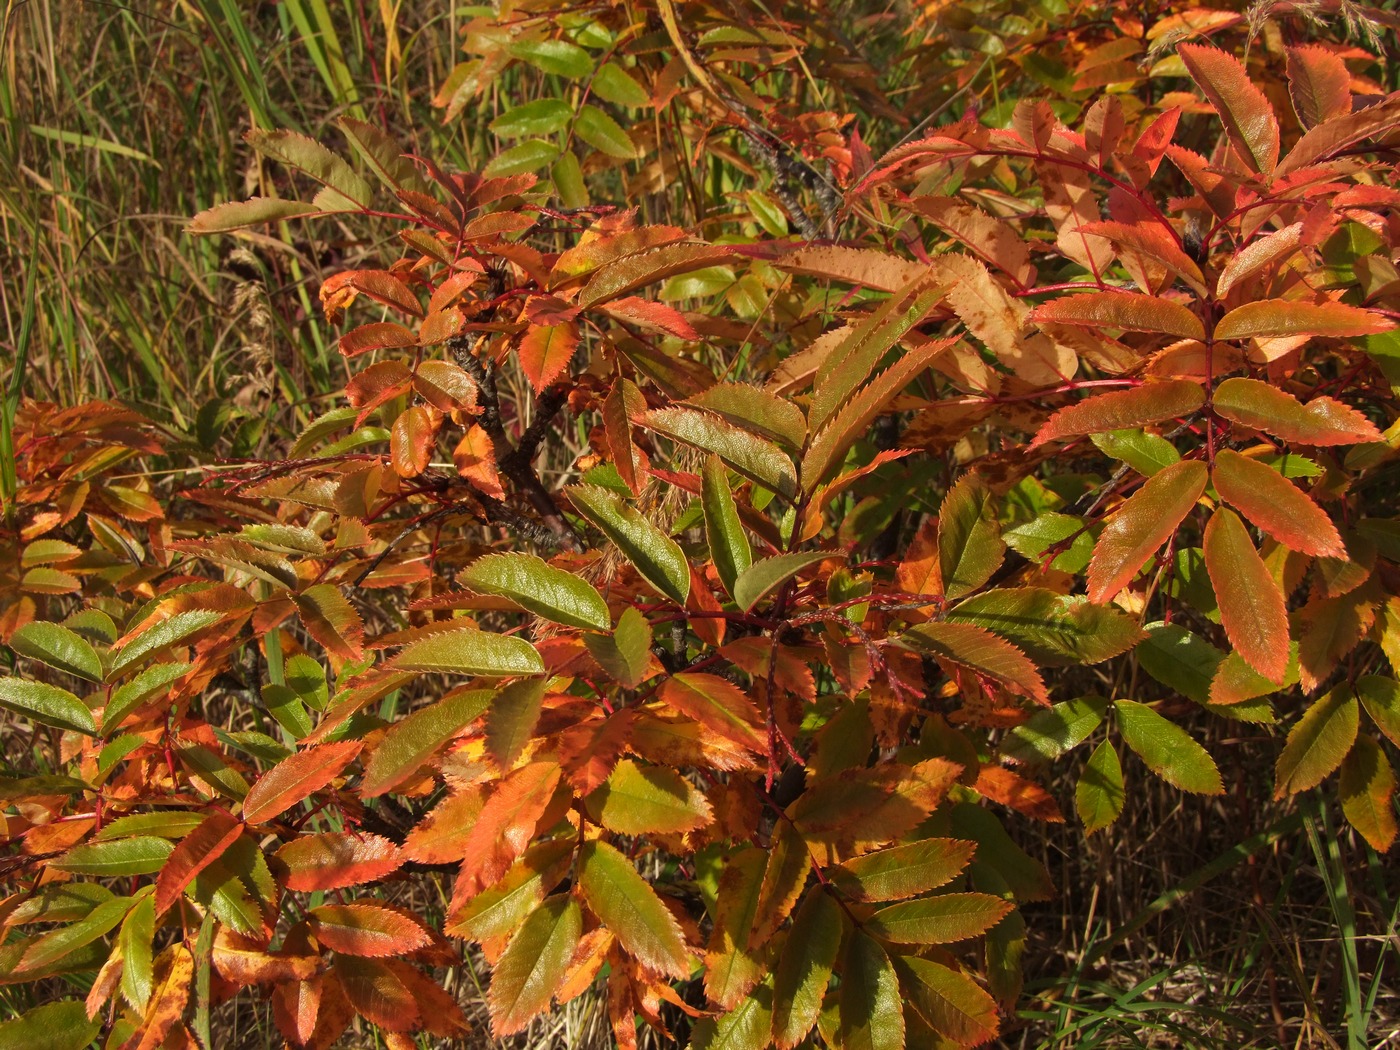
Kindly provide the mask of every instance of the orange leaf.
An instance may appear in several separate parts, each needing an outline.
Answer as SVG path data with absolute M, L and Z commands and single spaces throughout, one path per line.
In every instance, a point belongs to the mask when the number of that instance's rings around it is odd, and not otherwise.
M 1351 76 L 1341 56 L 1319 45 L 1307 45 L 1288 49 L 1286 66 L 1291 100 L 1299 121 L 1305 129 L 1310 129 L 1332 118 L 1349 114 L 1352 108 Z
M 763 751 L 767 745 L 758 730 L 759 714 L 752 700 L 726 679 L 704 673 L 680 673 L 669 678 L 661 687 L 658 694 L 661 701 L 730 740 L 757 751 Z
M 1255 525 L 1291 549 L 1321 557 L 1346 557 L 1346 549 L 1333 522 L 1313 500 L 1276 471 L 1265 465 L 1231 450 L 1223 450 L 1217 455 L 1211 481 L 1222 498 L 1240 511 Z
M 1256 550 L 1243 524 L 1233 512 L 1223 507 L 1216 510 L 1205 530 L 1203 546 L 1206 565 L 1215 593 L 1226 634 L 1243 659 L 1263 676 L 1276 683 L 1283 682 L 1289 658 L 1289 625 L 1284 595 Z
M 244 820 L 251 824 L 265 823 L 315 792 L 329 785 L 359 753 L 363 745 L 358 741 L 344 741 L 313 746 L 292 754 L 268 771 L 253 784 L 243 803 Z
M 290 871 L 284 883 L 287 889 L 302 892 L 338 889 L 353 885 L 377 881 L 400 867 L 404 859 L 395 843 L 378 835 L 347 832 L 329 832 L 313 835 L 301 835 L 279 849 L 276 856 Z
M 1279 157 L 1279 130 L 1277 118 L 1264 93 L 1251 82 L 1244 68 L 1233 55 L 1213 47 L 1186 43 L 1179 46 L 1178 51 L 1190 74 L 1220 116 L 1232 145 L 1242 161 L 1253 171 L 1271 175 Z
M 1224 381 L 1215 389 L 1212 407 L 1220 416 L 1289 441 L 1314 446 L 1330 446 L 1384 440 L 1379 430 L 1358 411 L 1329 397 L 1315 397 L 1305 405 L 1290 394 L 1259 380 L 1237 377 Z
M 400 477 L 416 477 L 426 470 L 431 458 L 437 432 L 441 425 L 442 415 L 422 405 L 414 405 L 399 415 L 391 428 L 391 463 Z
M 388 270 L 347 270 L 329 278 L 322 284 L 319 295 L 329 314 L 335 305 L 342 309 L 354 300 L 354 293 L 361 293 L 374 300 L 411 317 L 420 318 L 425 315 L 418 298 L 400 278 Z
M 695 329 L 677 309 L 666 304 L 630 296 L 604 304 L 603 311 L 616 319 L 659 331 L 689 341 L 699 340 L 699 335 Z
M 194 973 L 194 959 L 191 950 L 182 943 L 175 943 L 165 950 L 155 963 L 154 990 L 139 1028 L 123 1046 L 123 1050 L 155 1050 L 162 1045 L 173 1028 L 180 1023 L 188 1003 L 190 987 Z
M 496 791 L 488 798 L 474 822 L 464 846 L 461 872 L 453 894 L 452 911 L 500 878 L 526 849 L 559 784 L 561 773 L 559 764 L 554 761 L 540 761 L 527 764 L 503 777 Z
M 577 325 L 571 322 L 550 325 L 531 325 L 519 342 L 517 353 L 522 368 L 535 391 L 539 393 L 555 381 L 568 366 L 576 351 L 579 339 Z
M 1137 427 L 1187 416 L 1196 411 L 1204 404 L 1204 392 L 1199 384 L 1187 379 L 1147 383 L 1135 388 L 1098 395 L 1058 411 L 1043 425 L 1030 444 L 1032 448 L 1050 441 L 1072 436 Z
M 1088 592 L 1091 602 L 1109 601 L 1129 583 L 1150 557 L 1166 542 L 1203 494 L 1209 475 L 1206 465 L 1198 461 L 1184 460 L 1164 468 L 1152 477 L 1120 507 L 1096 543 L 1088 571 Z
M 330 653 L 344 660 L 358 660 L 363 654 L 363 622 L 358 613 L 337 587 L 331 584 L 315 584 L 296 596 L 296 603 L 303 623 L 310 635 Z
M 1185 306 L 1156 296 L 1124 291 L 1114 291 L 1070 295 L 1051 300 L 1036 307 L 1032 313 L 1033 321 L 1079 325 L 1155 333 L 1190 339 L 1204 339 L 1205 331 L 1200 319 Z
M 1228 312 L 1215 326 L 1214 338 L 1218 340 L 1295 336 L 1344 338 L 1389 332 L 1395 328 L 1395 322 L 1376 312 L 1336 302 L 1314 304 L 1278 299 L 1247 303 Z
M 486 431 L 479 424 L 472 424 L 454 450 L 453 459 L 459 473 L 483 493 L 498 499 L 503 499 L 505 494 L 500 482 L 493 445 Z
M 430 934 L 413 918 L 399 910 L 376 901 L 362 901 L 349 904 L 327 905 L 312 909 L 308 914 L 315 937 L 324 947 L 343 954 L 371 957 L 402 955 L 430 944 Z
M 161 915 L 171 907 L 197 875 L 229 849 L 242 833 L 244 825 L 226 812 L 215 810 L 192 832 L 180 841 L 162 867 L 156 881 L 155 906 L 157 915 Z
M 418 336 L 408 328 L 393 322 L 375 322 L 360 326 L 342 335 L 337 343 L 341 354 L 348 358 L 372 351 L 384 349 L 396 349 L 417 346 Z

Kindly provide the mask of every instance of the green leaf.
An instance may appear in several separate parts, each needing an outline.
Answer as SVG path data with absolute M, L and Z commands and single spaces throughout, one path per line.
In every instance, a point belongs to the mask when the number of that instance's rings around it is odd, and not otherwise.
M 577 575 L 551 566 L 537 556 L 521 553 L 501 553 L 479 558 L 458 575 L 458 582 L 475 591 L 506 597 L 542 617 L 567 626 L 606 631 L 612 626 L 607 603 L 592 585 Z
M 486 710 L 494 694 L 492 690 L 470 690 L 456 693 L 428 707 L 414 712 L 392 726 L 372 753 L 366 766 L 360 792 L 363 797 L 370 798 L 387 792 L 417 771 L 437 749 L 451 740 Z
M 650 886 L 637 872 L 630 861 L 613 846 L 595 839 L 585 844 L 579 852 L 578 883 L 589 908 L 617 938 L 620 945 L 647 967 L 677 979 L 689 977 L 690 961 L 678 923 Z
M 1368 715 L 1380 731 L 1396 746 L 1400 748 L 1400 684 L 1392 679 L 1379 676 L 1370 675 L 1359 678 L 1356 684 L 1357 694 Z
M 711 808 L 703 793 L 673 769 L 655 766 L 641 766 L 630 759 L 622 759 L 604 783 L 584 799 L 586 809 L 595 822 L 619 834 L 634 835 L 683 833 L 704 826 L 713 819 Z
M 841 1050 L 904 1050 L 903 1006 L 896 973 L 883 947 L 871 937 L 857 931 L 848 936 L 842 959 L 841 984 L 839 989 Z
M 613 118 L 592 104 L 585 104 L 577 115 L 574 128 L 578 137 L 603 153 L 622 160 L 636 159 L 637 150 L 627 133 Z
M 281 129 L 269 130 L 253 129 L 243 137 L 259 153 L 304 172 L 330 189 L 332 193 L 325 202 L 326 208 L 349 209 L 368 204 L 374 197 L 373 187 L 344 160 L 317 141 L 299 133 Z M 323 195 L 317 194 L 317 204 L 321 203 Z
M 1195 634 L 1177 624 L 1153 623 L 1145 627 L 1147 637 L 1137 648 L 1135 654 L 1142 668 L 1160 683 L 1201 704 L 1209 703 L 1211 683 L 1224 657 L 1223 653 Z
M 584 634 L 583 641 L 590 654 L 611 677 L 626 688 L 634 688 L 645 679 L 650 662 L 653 630 L 643 615 L 630 605 L 622 613 L 612 634 Z
M 38 660 L 55 669 L 95 682 L 100 682 L 103 676 L 100 659 L 90 644 L 80 635 L 58 624 L 40 621 L 32 621 L 14 632 L 9 642 L 10 647 L 23 656 Z
M 494 1035 L 500 1037 L 523 1030 L 532 1018 L 547 1008 L 555 991 L 562 983 L 582 933 L 582 913 L 577 901 L 567 894 L 561 894 L 544 901 L 525 921 L 513 937 L 493 969 L 488 998 Z
M 104 936 L 122 922 L 134 903 L 133 897 L 119 897 L 101 903 L 80 920 L 43 934 L 34 940 L 24 952 L 16 972 L 41 971 L 78 949 Z
M 116 678 L 139 661 L 186 640 L 198 632 L 222 620 L 225 614 L 214 610 L 192 610 L 175 614 L 149 628 L 125 644 L 118 652 L 109 673 L 109 678 Z
M 1124 462 L 1141 474 L 1150 477 L 1166 467 L 1180 461 L 1180 454 L 1172 443 L 1164 437 L 1139 430 L 1123 429 L 1093 435 L 1092 441 L 1105 455 Z
M 573 108 L 560 99 L 544 98 L 513 107 L 494 119 L 488 127 L 493 133 L 503 138 L 518 138 L 551 134 L 566 127 L 573 116 Z
M 432 635 L 409 644 L 388 665 L 400 670 L 497 677 L 544 674 L 545 669 L 538 652 L 524 639 L 469 627 Z
M 717 1017 L 704 1017 L 697 1022 L 692 1030 L 690 1050 L 766 1050 L 771 1045 L 770 1036 L 773 1012 L 773 996 L 770 987 L 762 984 L 730 1011 Z
M 948 492 L 939 508 L 938 531 L 939 562 L 945 595 L 951 599 L 961 597 L 983 585 L 1001 563 L 1005 547 L 999 533 L 991 493 L 981 481 L 971 475 L 965 475 Z
M 594 69 L 593 59 L 583 48 L 563 40 L 547 40 L 516 41 L 509 46 L 510 54 L 548 73 L 571 79 L 580 79 L 589 75 Z
M 483 174 L 489 178 L 503 178 L 534 171 L 551 164 L 560 156 L 560 148 L 555 143 L 537 139 L 528 139 L 496 155 L 483 169 Z
M 832 349 L 819 366 L 809 414 L 809 426 L 815 433 L 832 420 L 858 387 L 867 379 L 888 351 L 930 312 L 946 293 L 946 289 L 935 285 L 933 277 L 924 271 L 897 291 L 866 319 L 850 329 L 848 334 Z M 822 480 L 825 469 L 809 468 L 804 461 L 804 481 L 810 489 Z
M 536 677 L 517 680 L 502 688 L 492 700 L 485 719 L 485 738 L 486 750 L 499 770 L 506 771 L 512 768 L 531 738 L 540 716 L 547 683 L 545 679 Z
M 1192 460 L 1170 465 L 1147 480 L 1140 489 L 1124 502 L 1100 535 L 1088 571 L 1089 598 L 1097 604 L 1109 601 L 1130 582 L 1151 556 L 1167 541 L 1203 494 L 1210 472 L 1204 462 Z
M 775 972 L 772 1034 L 776 1045 L 786 1050 L 801 1040 L 816 1022 L 838 953 L 844 925 L 842 912 L 836 901 L 820 887 L 813 887 L 796 913 Z
M 194 216 L 185 227 L 187 233 L 202 235 L 228 232 L 304 216 L 322 214 L 322 208 L 315 204 L 291 200 L 263 197 L 254 197 L 245 201 L 223 203 L 207 209 Z
M 92 736 L 96 736 L 96 727 L 91 710 L 74 694 L 54 686 L 13 677 L 0 678 L 0 706 L 35 722 Z
M 913 897 L 946 884 L 965 869 L 976 848 L 975 842 L 948 838 L 930 838 L 873 852 L 828 869 L 828 878 L 851 899 L 866 901 L 886 901 Z
M 766 971 L 766 959 L 762 951 L 749 949 L 750 934 L 758 922 L 758 909 L 766 865 L 765 851 L 750 846 L 728 856 L 719 881 L 713 928 L 707 949 L 704 984 L 707 997 L 725 1009 L 734 1009 Z
M 1092 604 L 1081 598 L 1063 595 L 1043 588 L 1005 588 L 991 590 L 964 600 L 946 616 L 949 621 L 971 623 L 1007 638 L 1040 663 L 1070 666 L 1094 664 L 1126 652 L 1146 636 L 1134 620 L 1113 607 Z
M 173 839 L 180 839 L 204 822 L 205 814 L 199 811 L 159 810 L 153 812 L 133 814 L 119 818 L 104 826 L 94 837 L 94 841 L 104 841 L 142 835 L 155 835 L 159 837 Z
M 1054 545 L 1061 550 L 1051 563 L 1051 567 L 1063 572 L 1080 573 L 1088 564 L 1093 552 L 1094 538 L 1081 518 L 1049 511 L 1041 513 L 1032 521 L 1005 531 L 1002 537 L 1010 547 L 1027 558 L 1038 559 Z
M 721 580 L 732 596 L 737 580 L 752 563 L 752 550 L 742 527 L 725 469 L 720 458 L 712 454 L 707 460 L 702 470 L 702 488 L 701 499 L 710 554 Z
M 1359 728 L 1359 706 L 1356 694 L 1349 684 L 1341 684 L 1312 704 L 1291 730 L 1276 765 L 1275 799 L 1280 799 L 1315 786 L 1338 768 L 1356 741 Z
M 107 877 L 150 874 L 161 870 L 175 848 L 169 840 L 154 836 L 138 836 L 119 840 L 81 844 L 73 847 L 49 864 L 52 868 L 66 872 Z
M 817 551 L 775 555 L 755 562 L 741 573 L 735 583 L 732 591 L 736 604 L 746 612 L 752 609 L 757 603 L 805 569 L 833 556 L 831 551 Z
M 733 470 L 760 485 L 790 498 L 797 493 L 797 475 L 792 460 L 775 444 L 720 418 L 699 410 L 684 408 L 668 408 L 649 411 L 642 419 L 646 426 L 679 442 L 718 456 Z
M 1125 742 L 1141 758 L 1151 771 L 1182 790 L 1205 794 L 1223 794 L 1223 784 L 1216 764 L 1207 751 L 1184 730 L 1146 705 L 1126 700 L 1117 700 L 1114 705 L 1116 723 Z
M 980 935 L 998 923 L 1013 907 L 1012 902 L 988 894 L 974 893 L 950 893 L 891 905 L 876 912 L 866 924 L 866 929 L 885 940 L 898 943 L 929 944 L 951 943 Z
M 260 694 L 264 704 L 268 711 L 283 729 L 295 740 L 300 740 L 309 734 L 313 728 L 309 713 L 299 697 L 289 686 L 268 682 L 261 687 Z
M 997 1035 L 999 1026 L 996 1004 L 988 994 L 967 975 L 930 960 L 900 956 L 897 961 L 901 991 L 916 1013 L 938 1034 L 960 1046 L 975 1046 L 989 1041 Z
M 615 493 L 597 486 L 580 484 L 566 490 L 575 509 L 603 532 L 623 553 L 646 581 L 662 595 L 684 606 L 689 593 L 691 580 L 689 565 L 681 548 L 634 508 Z
M 1085 696 L 1052 705 L 1049 709 L 1038 711 L 1026 722 L 1010 730 L 1002 740 L 1000 752 L 1002 758 L 1021 763 L 1032 764 L 1054 760 L 1085 740 L 1103 720 L 1108 704 L 1106 699 L 1095 696 Z
M 0 1024 L 0 1050 L 82 1050 L 96 1038 L 102 1027 L 101 1020 L 89 1020 L 84 1002 L 76 1001 L 61 1001 L 44 1004 L 12 1019 Z
M 552 888 L 567 874 L 573 858 L 574 842 L 567 840 L 546 840 L 531 846 L 500 880 L 474 897 L 451 918 L 444 932 L 451 936 L 483 942 L 503 937 L 520 927 L 528 915 Z
M 123 995 L 138 1011 L 144 1011 L 153 988 L 153 943 L 155 924 L 154 895 L 147 895 L 140 898 L 126 917 L 118 938 L 118 946 L 123 958 L 123 965 L 121 986 Z
M 626 71 L 616 63 L 610 61 L 604 63 L 598 70 L 592 81 L 592 92 L 605 101 L 632 108 L 648 107 L 652 103 L 649 93 Z
M 1104 740 L 1094 750 L 1081 775 L 1076 788 L 1076 810 L 1085 827 L 1086 835 L 1110 826 L 1117 820 L 1124 807 L 1125 793 L 1121 765 L 1116 751 L 1108 740 Z

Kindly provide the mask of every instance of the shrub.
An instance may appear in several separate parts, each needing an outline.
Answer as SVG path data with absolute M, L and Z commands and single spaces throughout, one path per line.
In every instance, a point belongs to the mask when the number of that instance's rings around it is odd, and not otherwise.
M 1400 744 L 1400 685 L 1382 673 L 1400 645 L 1393 496 L 1396 271 L 1392 139 L 1400 103 L 1365 79 L 1375 57 L 1355 47 L 1283 42 L 1303 27 L 1212 11 L 1079 24 L 1050 47 L 1028 32 L 1023 69 L 1050 90 L 1001 113 L 950 115 L 967 60 L 921 55 L 920 99 L 947 98 L 937 120 L 876 157 L 840 111 L 790 113 L 768 96 L 797 59 L 789 24 L 686 13 L 661 0 L 644 27 L 615 12 L 469 24 L 469 51 L 438 97 L 452 115 L 513 69 L 547 89 L 492 122 L 509 146 L 479 173 L 450 173 L 351 118 L 336 125 L 344 154 L 290 131 L 251 132 L 257 152 L 320 186 L 310 201 L 272 194 L 203 211 L 190 229 L 213 235 L 297 217 L 392 227 L 404 255 L 335 274 L 319 293 L 352 370 L 343 406 L 315 419 L 281 461 L 194 465 L 177 437 L 118 405 L 25 406 L 16 420 L 0 624 L 19 665 L 0 690 L 25 738 L 9 749 L 5 981 L 26 986 L 62 976 L 87 999 L 41 1005 L 12 1024 L 80 1048 L 105 1027 L 108 1046 L 210 1045 L 210 1006 L 241 993 L 269 994 L 277 1027 L 295 1047 L 329 1047 L 357 1016 L 403 1047 L 414 1032 L 459 1037 L 467 1019 L 431 974 L 474 941 L 491 964 L 491 1027 L 504 1036 L 603 980 L 618 1045 L 637 1045 L 636 1018 L 699 1047 L 965 1047 L 989 1041 L 1020 992 L 1021 904 L 1051 896 L 1050 875 L 1007 834 L 1003 815 L 1062 821 L 1037 767 L 1085 751 L 1074 806 L 1088 834 L 1116 820 L 1140 763 L 1181 791 L 1220 795 L 1231 775 L 1188 730 L 1209 715 L 1282 730 L 1274 796 L 1329 786 L 1350 824 L 1379 851 L 1395 839 L 1389 745 Z M 737 209 L 683 229 L 643 217 L 669 179 L 713 179 Z M 394 902 L 441 879 L 441 921 Z M 833 93 L 858 95 L 862 78 L 833 65 Z

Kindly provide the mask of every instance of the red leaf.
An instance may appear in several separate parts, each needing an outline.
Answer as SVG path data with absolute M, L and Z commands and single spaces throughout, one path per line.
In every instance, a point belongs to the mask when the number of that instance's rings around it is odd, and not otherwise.
M 1284 595 L 1256 550 L 1243 524 L 1233 512 L 1223 507 L 1216 510 L 1205 530 L 1203 546 L 1206 565 L 1215 593 L 1226 634 L 1243 659 L 1263 676 L 1276 683 L 1283 682 L 1289 658 L 1289 625 Z
M 276 856 L 289 870 L 285 885 L 287 889 L 302 892 L 337 889 L 378 880 L 398 869 L 404 861 L 399 849 L 392 841 L 376 835 L 347 832 L 330 832 L 320 834 L 299 836 L 278 850 Z
M 1065 437 L 1137 427 L 1187 416 L 1199 409 L 1204 403 L 1204 392 L 1199 384 L 1188 380 L 1171 380 L 1160 382 L 1150 382 L 1135 388 L 1098 395 L 1058 411 L 1045 423 L 1032 441 L 1031 448 Z
M 1346 557 L 1346 549 L 1334 524 L 1324 511 L 1307 495 L 1270 467 L 1230 450 L 1223 450 L 1217 455 L 1211 481 L 1222 498 L 1242 512 L 1252 523 L 1291 549 L 1321 557 Z
M 243 832 L 244 824 L 225 812 L 216 809 L 193 831 L 179 842 L 162 867 L 156 881 L 155 906 L 157 915 L 163 914 L 172 906 L 195 877 L 230 848 Z
M 578 328 L 573 322 L 553 325 L 532 325 L 521 339 L 517 352 L 521 366 L 535 391 L 539 393 L 555 381 L 568 366 L 574 355 L 578 345 Z
M 1271 175 L 1279 157 L 1279 130 L 1277 118 L 1264 93 L 1251 82 L 1244 68 L 1234 56 L 1216 48 L 1188 43 L 1179 45 L 1178 51 L 1190 74 L 1220 116 L 1232 145 L 1242 161 L 1253 171 Z
M 1091 602 L 1109 601 L 1129 583 L 1150 557 L 1166 542 L 1203 494 L 1209 475 L 1206 465 L 1198 461 L 1184 460 L 1164 468 L 1152 477 L 1120 507 L 1097 541 L 1088 571 L 1088 592 Z
M 248 824 L 266 823 L 310 795 L 330 784 L 359 753 L 363 745 L 358 741 L 345 741 L 314 746 L 294 753 L 274 766 L 254 783 L 243 802 L 243 817 Z
M 431 939 L 427 931 L 413 918 L 397 909 L 376 901 L 363 901 L 344 905 L 327 905 L 313 909 L 308 913 L 316 939 L 325 947 L 344 954 L 369 957 L 379 957 L 405 954 L 427 946 Z
M 459 473 L 481 491 L 497 499 L 503 499 L 505 494 L 500 482 L 494 449 L 490 438 L 480 425 L 472 424 L 454 450 L 453 459 Z

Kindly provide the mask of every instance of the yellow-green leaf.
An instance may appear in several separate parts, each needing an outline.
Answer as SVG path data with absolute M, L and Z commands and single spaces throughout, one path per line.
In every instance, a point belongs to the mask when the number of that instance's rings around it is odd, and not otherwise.
M 620 945 L 647 967 L 677 979 L 688 977 L 690 972 L 689 955 L 677 921 L 626 857 L 610 844 L 595 840 L 585 844 L 579 852 L 578 873 L 579 887 L 590 909 L 616 937 Z
M 1205 794 L 1219 794 L 1223 792 L 1223 784 L 1216 764 L 1205 748 L 1178 726 L 1146 705 L 1126 700 L 1117 700 L 1114 705 L 1116 722 L 1125 742 L 1143 761 L 1151 771 L 1182 790 Z
M 536 556 L 523 553 L 499 553 L 477 559 L 458 576 L 458 582 L 472 590 L 509 598 L 530 611 L 554 622 L 570 626 L 605 631 L 611 627 L 611 618 L 606 603 L 594 587 L 576 574 L 555 568 Z
M 1278 799 L 1314 787 L 1339 767 L 1356 741 L 1359 727 L 1359 706 L 1356 695 L 1349 684 L 1342 684 L 1313 703 L 1289 733 L 1283 750 L 1276 764 L 1276 778 L 1274 798 Z

